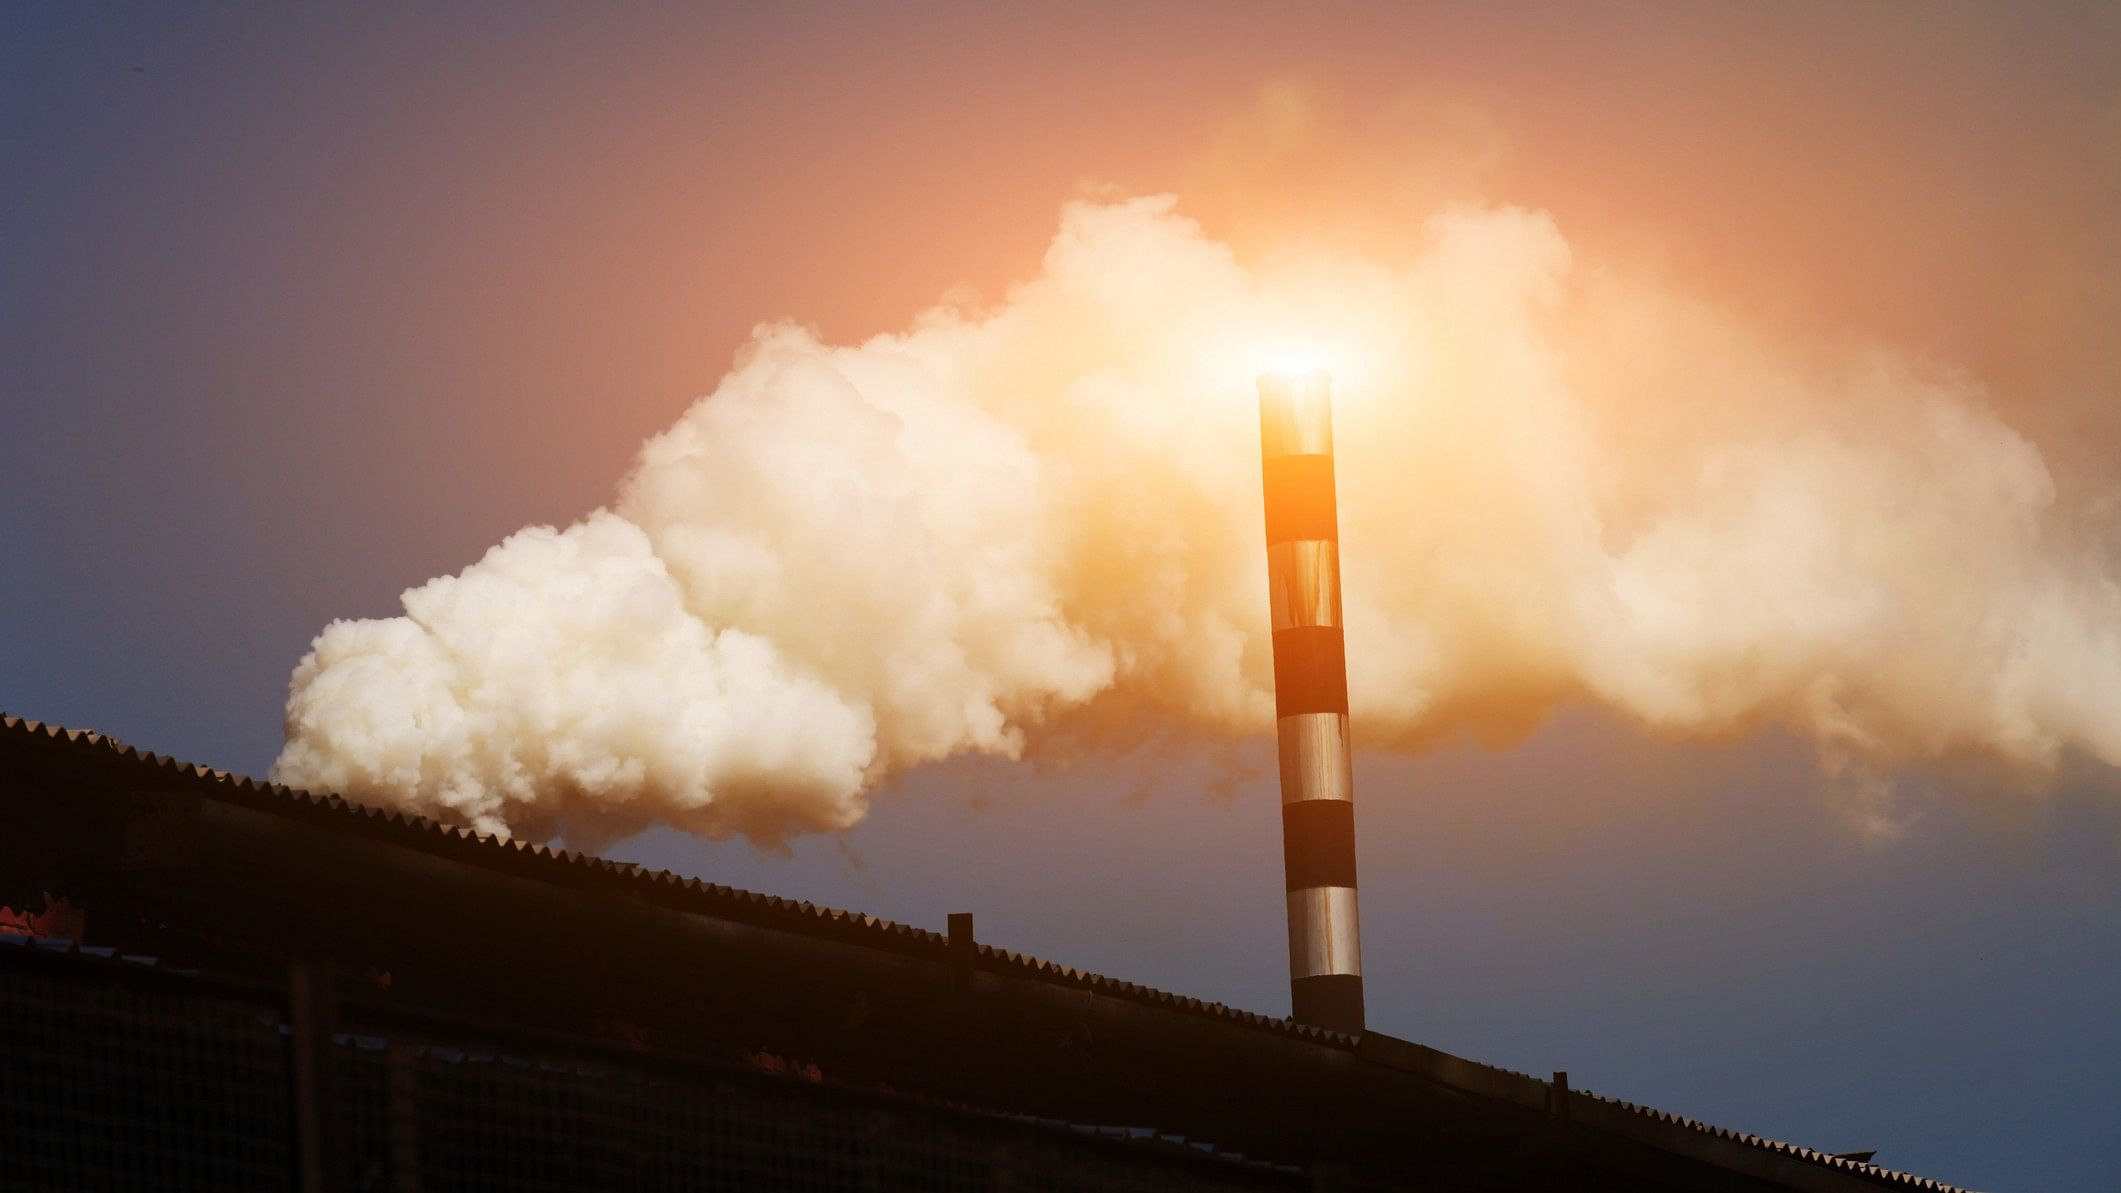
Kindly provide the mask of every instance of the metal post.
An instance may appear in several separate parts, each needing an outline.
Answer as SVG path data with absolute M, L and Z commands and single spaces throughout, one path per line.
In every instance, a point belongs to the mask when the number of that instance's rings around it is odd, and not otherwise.
M 1293 1019 L 1351 1033 L 1364 1027 L 1345 653 L 1342 620 L 1329 375 L 1318 372 L 1266 374 L 1259 378 L 1265 515 L 1276 697 L 1292 989 Z
M 297 1172 L 296 1188 L 303 1193 L 327 1193 L 338 1186 L 335 1149 L 337 1126 L 334 1037 L 336 1026 L 335 965 L 329 958 L 300 957 L 290 960 L 288 976 L 292 1110 L 294 1116 Z
M 392 1040 L 388 1046 L 390 1150 L 394 1193 L 420 1193 L 420 1077 L 417 1047 L 410 1040 Z
M 972 913 L 948 913 L 948 958 L 950 988 L 954 993 L 965 994 L 970 992 L 977 954 Z

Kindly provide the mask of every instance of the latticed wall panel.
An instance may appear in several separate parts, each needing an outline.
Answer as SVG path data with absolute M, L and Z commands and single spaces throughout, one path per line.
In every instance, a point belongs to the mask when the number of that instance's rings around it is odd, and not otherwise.
M 338 1188 L 362 1192 L 769 1190 L 862 1193 L 914 1190 L 1204 1190 L 1303 1188 L 1299 1173 L 1206 1156 L 1166 1143 L 1120 1143 L 1071 1128 L 839 1089 L 826 1084 L 667 1061 L 630 1064 L 548 1048 L 498 1046 L 442 1025 L 398 1022 L 387 1030 L 349 1021 L 333 1038 L 326 1150 Z M 0 1190 L 281 1190 L 296 1171 L 288 1018 L 270 991 L 232 991 L 157 975 L 153 982 L 126 980 L 125 963 L 38 958 L 38 965 L 0 965 Z
M 51 971 L 0 967 L 0 1188 L 11 1190 L 79 1189 L 284 1190 L 292 1164 L 287 1098 L 287 1037 L 283 1017 L 254 1005 L 114 983 L 56 979 Z

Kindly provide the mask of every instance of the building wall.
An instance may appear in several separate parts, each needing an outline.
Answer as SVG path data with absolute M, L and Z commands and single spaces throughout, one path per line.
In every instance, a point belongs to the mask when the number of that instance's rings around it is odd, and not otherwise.
M 324 1188 L 349 1191 L 802 1190 L 890 1193 L 897 1190 L 1271 1190 L 1309 1187 L 1302 1173 L 1212 1154 L 1171 1139 L 1115 1138 L 1083 1126 L 1029 1121 L 874 1091 L 852 1091 L 822 1084 L 806 1066 L 759 1054 L 750 1065 L 727 1066 L 481 1032 L 473 1025 L 397 1015 L 390 1024 L 343 1019 L 330 1030 L 323 1086 Z M 285 1190 L 299 1181 L 298 1094 L 291 1060 L 299 1044 L 283 992 L 236 987 L 121 960 L 99 960 L 23 943 L 0 946 L 0 1189 Z

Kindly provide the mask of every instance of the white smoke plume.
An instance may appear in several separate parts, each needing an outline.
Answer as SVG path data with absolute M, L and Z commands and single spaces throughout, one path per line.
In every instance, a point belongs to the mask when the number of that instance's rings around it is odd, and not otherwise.
M 1567 699 L 1602 702 L 1657 730 L 1703 734 L 1781 723 L 1814 736 L 1830 769 L 1876 773 L 1915 759 L 1972 751 L 2040 772 L 2070 748 L 2121 764 L 2121 599 L 2090 504 L 2062 511 L 2039 452 L 1990 413 L 1974 380 L 1881 351 L 1838 354 L 1780 345 L 1647 279 L 1579 266 L 1549 217 L 1520 209 L 1445 208 L 1406 255 L 1376 260 L 1312 247 L 1243 261 L 1160 198 L 1070 205 L 1040 273 L 990 309 L 933 309 L 906 332 L 837 347 L 792 324 L 763 327 L 719 387 L 643 448 L 614 505 L 564 529 L 526 528 L 463 571 L 406 592 L 403 617 L 332 623 L 294 673 L 276 779 L 519 835 L 604 839 L 656 823 L 767 842 L 859 822 L 871 786 L 904 768 L 966 752 L 1019 757 L 1068 711 L 1150 712 L 1223 735 L 1265 733 L 1272 719 L 1253 374 L 1299 348 L 1335 370 L 1352 708 L 1362 741 L 1407 747 L 1461 731 L 1507 741 Z

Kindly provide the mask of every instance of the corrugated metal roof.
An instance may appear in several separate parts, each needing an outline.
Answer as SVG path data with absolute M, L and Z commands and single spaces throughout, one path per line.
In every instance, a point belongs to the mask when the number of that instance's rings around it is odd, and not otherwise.
M 529 877 L 576 880 L 589 875 L 613 882 L 662 906 L 944 959 L 948 954 L 947 935 L 863 914 L 795 901 L 494 834 L 263 781 L 145 751 L 111 737 L 0 713 L 0 740 L 28 740 L 105 756 L 117 763 L 149 769 L 236 803 L 299 816 L 325 818 L 347 829 L 387 837 L 428 852 Z M 982 944 L 976 953 L 985 970 L 1020 975 L 1337 1048 L 1355 1050 L 1361 1037 L 1167 992 Z M 1970 1192 L 1939 1181 L 1747 1133 L 1734 1131 L 1585 1090 L 1570 1089 L 1571 1107 L 1602 1108 L 1630 1118 L 1827 1167 L 1883 1185 L 1944 1193 Z M 1507 1099 L 1522 1104 L 1551 1083 L 1531 1075 L 1452 1057 L 1452 1066 L 1478 1077 L 1466 1088 L 1491 1096 L 1499 1084 L 1513 1087 Z

